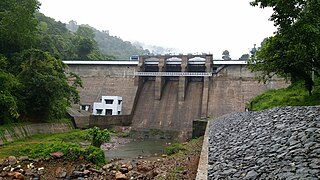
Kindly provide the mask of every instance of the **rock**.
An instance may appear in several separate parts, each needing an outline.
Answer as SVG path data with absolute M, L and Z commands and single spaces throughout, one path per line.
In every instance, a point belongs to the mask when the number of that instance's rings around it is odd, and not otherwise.
M 215 179 L 257 179 L 271 179 L 275 178 L 284 179 L 312 179 L 317 177 L 313 175 L 320 173 L 319 167 L 320 143 L 318 140 L 320 137 L 320 106 L 309 107 L 280 107 L 257 112 L 248 112 L 228 114 L 209 123 L 208 168 L 208 177 Z M 226 171 L 231 168 L 237 169 L 236 172 L 230 171 Z
M 29 159 L 29 157 L 27 156 L 21 156 L 17 159 L 22 162 L 23 161 L 28 161 Z
M 128 179 L 126 175 L 118 171 L 115 175 L 116 180 L 127 180 Z
M 125 174 L 129 172 L 128 168 L 126 167 L 122 167 L 118 170 L 122 173 Z
M 110 164 L 107 164 L 102 167 L 104 169 L 102 170 L 108 171 L 106 170 L 111 170 L 113 168 L 113 164 L 112 163 L 108 163 Z
M 256 179 L 256 178 L 258 175 L 256 171 L 252 170 L 250 171 L 246 174 L 246 175 L 244 179 Z
M 67 172 L 65 168 L 59 167 L 58 167 L 55 172 L 55 176 L 58 178 L 65 178 L 67 176 Z
M 72 176 L 77 177 L 83 177 L 84 175 L 85 174 L 81 171 L 73 171 L 72 174 Z
M 15 179 L 24 180 L 24 177 L 21 173 L 17 172 L 10 172 L 6 175 Z
M 59 158 L 65 155 L 63 154 L 65 153 L 59 152 L 55 152 L 50 154 L 53 158 Z
M 89 175 L 90 173 L 90 171 L 89 170 L 85 170 L 83 171 L 84 175 Z
M 128 167 L 128 171 L 134 170 L 133 169 L 133 165 L 132 164 L 128 164 L 127 167 Z
M 15 165 L 17 162 L 17 160 L 15 156 L 9 156 L 8 159 L 9 164 L 11 165 Z

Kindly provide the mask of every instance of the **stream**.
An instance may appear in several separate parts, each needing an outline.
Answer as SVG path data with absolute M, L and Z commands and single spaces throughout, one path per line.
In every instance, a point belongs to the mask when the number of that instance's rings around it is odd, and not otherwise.
M 121 160 L 129 160 L 138 158 L 140 159 L 142 158 L 159 157 L 163 154 L 165 154 L 164 150 L 167 145 L 170 144 L 170 140 L 158 139 L 136 139 L 117 137 L 111 137 L 111 139 L 110 143 L 105 143 L 102 147 L 105 153 L 105 156 L 107 161 Z

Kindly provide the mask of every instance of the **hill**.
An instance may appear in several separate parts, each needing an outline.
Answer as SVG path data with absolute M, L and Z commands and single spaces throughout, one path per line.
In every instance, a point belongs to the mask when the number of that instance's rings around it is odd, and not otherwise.
M 94 38 L 97 43 L 98 46 L 100 51 L 104 54 L 106 54 L 115 58 L 116 59 L 129 59 L 130 56 L 135 55 L 145 54 L 149 54 L 149 50 L 144 50 L 142 46 L 137 45 L 133 45 L 131 42 L 122 40 L 120 37 L 115 36 L 111 36 L 107 30 L 100 31 L 89 25 L 77 25 L 77 21 L 70 21 L 66 26 L 70 31 L 75 32 L 77 31 L 79 27 L 84 26 L 90 28 L 93 32 L 95 36 Z

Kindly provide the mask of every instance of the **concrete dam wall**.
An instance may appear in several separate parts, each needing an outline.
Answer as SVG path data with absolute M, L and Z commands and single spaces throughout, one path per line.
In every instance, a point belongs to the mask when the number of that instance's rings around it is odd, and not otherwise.
M 246 105 L 252 98 L 266 90 L 286 87 L 288 84 L 282 79 L 273 79 L 266 84 L 260 83 L 255 79 L 256 74 L 250 72 L 245 64 L 233 64 L 215 65 L 213 60 L 204 56 L 205 64 L 199 65 L 197 61 L 193 61 L 189 66 L 189 58 L 183 55 L 181 65 L 175 65 L 176 61 L 170 61 L 161 56 L 158 65 L 154 61 L 150 61 L 144 65 L 144 61 L 134 62 L 124 62 L 106 63 L 102 62 L 97 64 L 91 62 L 68 64 L 69 70 L 79 75 L 83 82 L 83 88 L 79 88 L 80 94 L 80 105 L 88 105 L 92 108 L 93 102 L 99 101 L 102 96 L 121 96 L 123 100 L 122 109 L 122 115 L 129 115 L 131 118 L 131 125 L 134 129 L 143 131 L 152 129 L 156 129 L 164 131 L 178 131 L 182 137 L 191 137 L 192 129 L 192 121 L 203 117 L 216 118 L 232 112 L 240 112 L 245 111 Z M 138 76 L 135 76 L 135 72 L 152 73 L 157 72 L 173 71 L 180 72 L 205 72 L 211 75 L 208 77 L 200 77 L 200 80 L 194 81 L 186 77 L 167 78 L 159 76 L 154 78 Z
M 97 65 L 93 64 L 88 65 L 78 64 L 69 64 L 69 71 L 73 72 L 77 74 L 81 77 L 83 84 L 83 88 L 79 88 L 80 101 L 80 105 L 90 105 L 90 111 L 92 111 L 94 101 L 99 103 L 101 96 L 120 96 L 123 98 L 122 113 L 124 115 L 130 115 L 132 110 L 134 101 L 137 91 L 138 86 L 134 86 L 134 79 L 133 75 L 137 65 L 117 65 L 101 64 Z
M 161 98 L 161 100 L 155 99 L 155 81 L 146 81 L 143 86 L 138 99 L 135 112 L 134 112 L 132 120 L 132 127 L 137 130 L 157 129 L 161 129 L 169 131 L 174 131 L 185 132 L 179 135 L 184 136 L 190 137 L 192 132 L 192 120 L 200 118 L 201 112 L 202 90 L 202 82 L 189 82 L 187 86 L 186 95 L 184 101 L 179 101 L 178 98 L 179 86 L 178 81 L 167 81 L 164 86 Z
M 269 89 L 276 89 L 283 88 L 289 85 L 282 79 L 278 79 L 276 78 L 271 81 L 269 81 L 265 84 L 263 83 L 259 83 L 256 78 L 256 74 L 250 72 L 246 65 L 231 65 L 226 67 L 216 74 L 210 79 L 208 107 L 208 116 L 211 117 L 216 118 L 229 113 L 236 112 L 240 112 L 245 111 L 247 103 L 256 96 Z

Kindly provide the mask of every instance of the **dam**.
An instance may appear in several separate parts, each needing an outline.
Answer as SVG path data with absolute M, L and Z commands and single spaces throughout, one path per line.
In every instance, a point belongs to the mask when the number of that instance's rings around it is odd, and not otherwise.
M 102 96 L 118 96 L 122 97 L 122 115 L 127 117 L 129 124 L 134 130 L 141 131 L 147 131 L 153 129 L 164 131 L 172 131 L 179 132 L 179 137 L 185 139 L 191 137 L 193 120 L 204 118 L 216 118 L 228 113 L 245 111 L 248 101 L 257 95 L 269 89 L 276 89 L 288 86 L 283 79 L 272 79 L 265 84 L 258 82 L 255 78 L 257 74 L 250 72 L 245 61 L 236 60 L 232 61 L 217 60 L 213 60 L 212 55 L 169 55 L 167 56 L 139 56 L 139 61 L 64 61 L 68 66 L 70 71 L 79 75 L 83 82 L 83 88 L 79 88 L 80 102 L 80 107 L 87 107 L 87 110 L 92 112 L 92 106 L 94 102 L 98 102 Z

